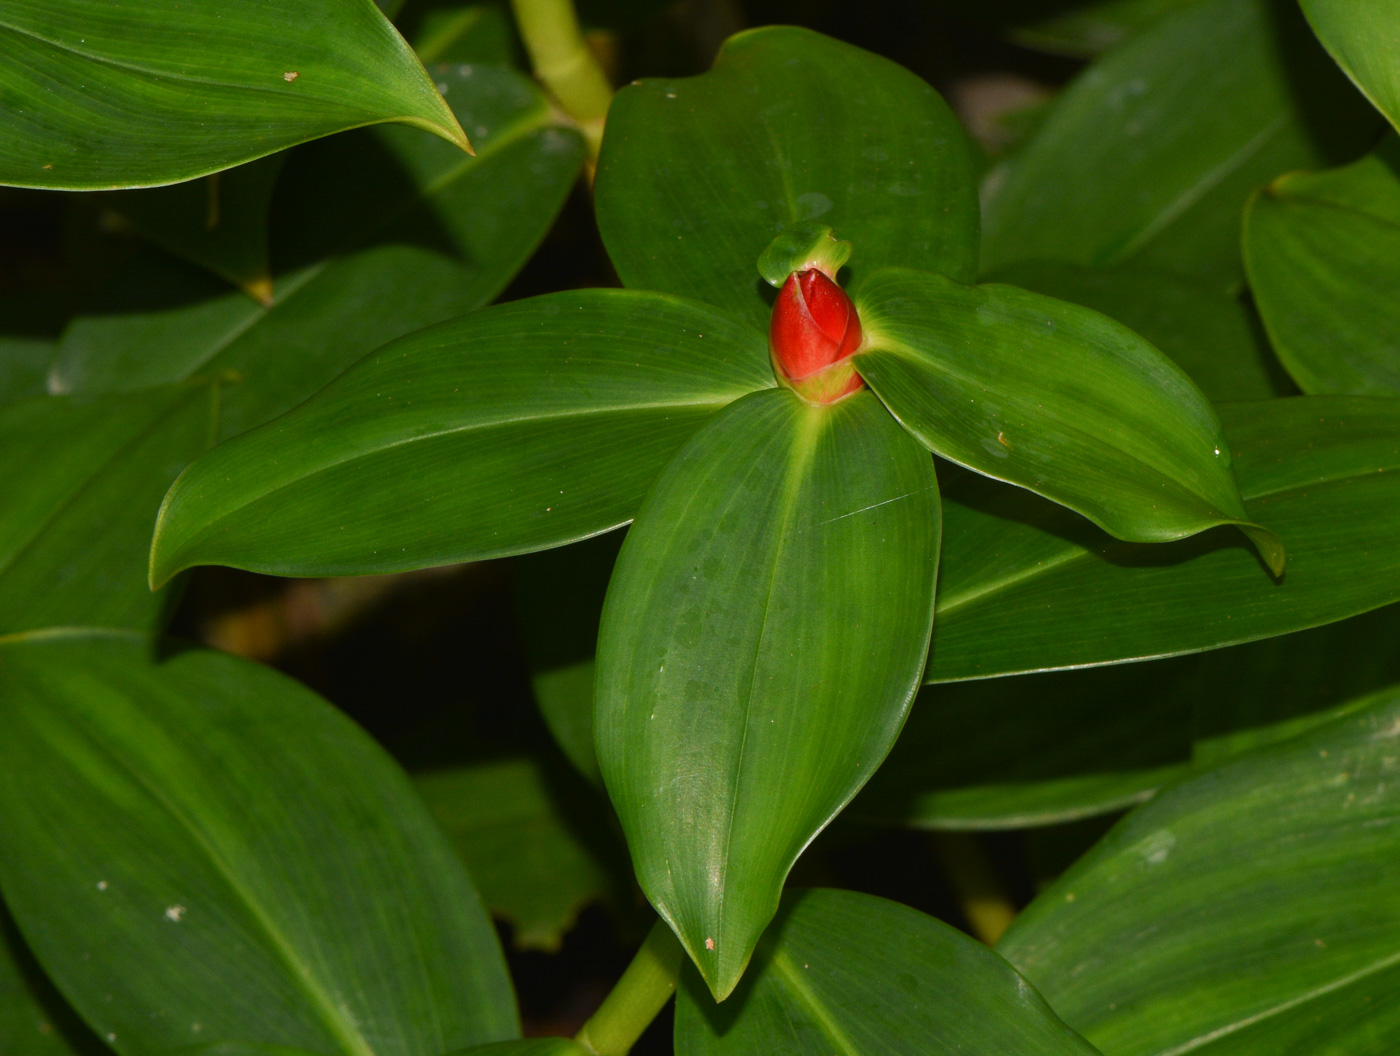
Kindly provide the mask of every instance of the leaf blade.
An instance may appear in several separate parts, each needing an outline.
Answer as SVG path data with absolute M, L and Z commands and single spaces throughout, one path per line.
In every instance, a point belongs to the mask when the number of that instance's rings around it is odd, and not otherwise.
M 908 648 L 928 633 L 937 550 L 938 508 L 931 459 L 903 435 L 871 393 L 859 393 L 828 408 L 811 408 L 786 390 L 772 390 L 738 401 L 693 438 L 657 482 L 627 537 L 605 603 L 599 638 L 595 732 L 600 767 L 626 834 L 642 887 L 721 999 L 736 985 L 762 928 L 775 911 L 783 879 L 803 847 L 845 804 L 883 758 L 903 722 L 921 661 Z

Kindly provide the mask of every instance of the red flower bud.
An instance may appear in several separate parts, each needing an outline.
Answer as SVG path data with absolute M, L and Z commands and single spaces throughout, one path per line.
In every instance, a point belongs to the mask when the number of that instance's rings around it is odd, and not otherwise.
M 855 307 L 842 288 L 820 270 L 814 268 L 789 274 L 775 303 L 770 324 L 770 350 L 778 377 L 811 403 L 830 403 L 862 387 L 864 383 L 848 360 L 861 346 L 862 330 Z

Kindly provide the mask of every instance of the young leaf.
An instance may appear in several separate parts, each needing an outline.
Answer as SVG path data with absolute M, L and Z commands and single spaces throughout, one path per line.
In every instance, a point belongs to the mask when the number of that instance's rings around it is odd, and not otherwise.
M 934 682 L 1135 660 L 1204 650 L 1317 626 L 1400 600 L 1400 546 L 1392 529 L 1400 504 L 1400 401 L 1361 397 L 1303 397 L 1219 408 L 1235 457 L 1235 470 L 1250 518 L 1269 524 L 1289 543 L 1288 571 L 1280 581 L 1263 575 L 1255 553 L 1229 536 L 1214 531 L 1180 543 L 1145 547 L 1115 542 L 1055 506 L 967 474 L 945 488 L 944 558 L 940 568 L 939 617 L 927 678 Z
M 857 299 L 867 349 L 854 357 L 857 370 L 911 434 L 939 455 L 991 477 L 1020 485 L 1081 513 L 1118 538 L 1142 542 L 1173 541 L 1221 524 L 1238 524 L 1255 543 L 1276 576 L 1283 572 L 1283 544 L 1274 534 L 1249 521 L 1232 475 L 1229 445 L 1210 405 L 1186 374 L 1126 327 L 1090 310 L 1008 286 L 964 286 L 933 274 L 889 268 L 868 278 Z
M 413 52 L 369 0 L 285 0 L 228 5 L 217 0 L 148 0 L 138 5 L 113 5 L 103 0 L 12 0 L 0 21 L 0 49 L 6 54 L 4 127 L 6 148 L 0 159 L 0 184 L 78 190 L 158 185 L 191 179 L 334 132 L 378 122 L 399 121 L 430 131 L 462 149 L 469 149 L 466 136 Z
M 1400 130 L 1400 38 L 1395 31 L 1400 22 L 1400 3 L 1395 0 L 1301 0 L 1301 6 L 1323 44 L 1350 78 L 1395 127 Z
M 1160 22 L 1164 17 L 1197 0 L 1091 0 L 1071 5 L 1051 5 L 1052 11 L 1032 20 L 1020 21 L 1013 27 L 1010 35 L 1017 43 L 1049 52 L 1076 57 L 1091 58 Z
M 607 809 L 598 796 L 569 802 L 567 797 L 578 792 L 557 779 L 534 757 L 515 757 L 415 775 L 418 791 L 458 851 L 476 883 L 489 912 L 512 923 L 515 947 L 556 952 L 584 906 L 601 901 L 614 901 L 622 890 L 631 898 L 630 873 L 615 869 L 610 851 L 621 848 L 612 831 L 589 824 L 588 808 L 599 818 Z M 576 802 L 583 810 L 571 809 Z
M 727 41 L 711 72 L 691 79 L 642 81 L 619 91 L 610 111 L 596 185 L 598 221 L 608 252 L 624 284 L 697 298 L 719 306 L 767 331 L 773 297 L 754 266 L 775 235 L 794 222 L 818 220 L 854 246 L 852 276 L 880 266 L 914 266 L 970 282 L 976 271 L 978 211 L 972 153 L 961 127 L 939 95 L 913 74 L 883 58 L 804 29 L 772 27 L 745 32 Z
M 268 221 L 274 186 L 286 157 L 279 154 L 197 180 L 165 187 L 107 193 L 99 199 L 145 237 L 177 255 L 203 267 L 234 284 L 266 307 L 273 303 L 273 289 L 268 254 Z
M 1244 248 L 1251 289 L 1279 358 L 1302 389 L 1313 394 L 1344 393 L 1400 396 L 1400 248 L 1400 139 L 1391 134 L 1378 152 L 1340 170 L 1283 176 L 1252 199 L 1245 220 Z
M 518 1031 L 510 987 L 494 932 L 461 865 L 403 775 L 369 738 L 317 696 L 269 669 L 207 650 L 187 650 L 136 634 L 66 631 L 13 636 L 0 641 L 0 781 L 0 887 L 35 955 L 87 1022 L 124 1056 L 220 1040 L 278 1044 L 345 1056 L 433 1056 L 453 1048 L 514 1036 Z
M 899 903 L 853 892 L 816 889 L 789 894 L 744 983 L 730 1000 L 717 1006 L 690 973 L 678 993 L 675 1033 L 676 1056 L 749 1056 L 760 1053 L 782 1053 L 786 1056 L 827 1056 L 834 1052 L 879 1056 L 922 1056 L 937 1051 L 967 1056 L 1097 1056 L 1097 1051 L 1067 1027 L 1044 1001 L 998 954 L 953 928 Z
M 216 563 L 285 575 L 383 573 L 559 546 L 627 523 L 667 460 L 706 419 L 743 394 L 774 385 L 763 336 L 708 308 L 658 294 L 613 290 L 566 292 L 505 304 L 408 336 L 379 350 L 289 415 L 214 450 L 177 481 L 162 508 L 152 549 L 151 580 L 156 583 L 193 564 Z
M 1002 268 L 988 276 L 989 281 L 1008 284 L 1090 308 L 1118 321 L 1143 337 L 1181 367 L 1212 402 L 1265 399 L 1296 394 L 1297 390 L 1274 359 L 1258 318 L 1239 300 L 1182 277 L 1132 266 L 1109 269 L 1091 269 L 1060 261 L 1028 261 Z
M 638 879 L 720 1000 L 734 988 L 777 904 L 784 878 L 802 849 L 850 799 L 883 759 L 904 720 L 923 664 L 922 648 L 930 629 L 939 533 L 938 497 L 931 460 L 867 391 L 823 408 L 808 405 L 784 388 L 751 395 L 728 408 L 689 442 L 655 484 L 623 546 L 605 603 L 599 639 L 595 732 L 600 768 L 626 833 Z
M 50 378 L 51 392 L 100 392 L 139 388 L 205 373 L 239 381 L 224 390 L 222 437 L 237 435 L 295 406 L 365 354 L 401 335 L 475 309 L 495 297 L 527 259 L 554 219 L 577 175 L 583 144 L 576 132 L 560 125 L 538 90 L 525 78 L 505 68 L 458 67 L 439 76 L 480 147 L 476 159 L 411 129 L 384 127 L 326 140 L 294 153 L 279 181 L 272 224 L 276 303 L 268 309 L 196 272 L 164 260 L 133 269 L 106 299 L 68 328 Z
M 92 399 L 39 396 L 0 407 L 0 495 L 4 496 L 4 516 L 0 518 L 0 634 L 66 624 L 157 629 L 168 614 L 171 593 L 152 594 L 145 577 L 146 556 L 160 498 L 183 468 L 211 446 L 217 419 L 217 393 L 212 385 L 182 385 Z
M 1241 211 L 1251 190 L 1286 170 L 1341 163 L 1364 151 L 1379 127 L 1374 116 L 1327 59 L 1293 5 L 1267 0 L 1202 0 L 1182 8 L 1096 62 L 1065 91 L 1031 143 L 988 176 L 984 195 L 983 267 L 990 270 L 1018 260 L 1053 257 L 1096 268 L 1129 262 L 1188 275 L 1218 288 L 1232 289 L 1240 282 L 1239 230 Z
M 1059 1014 L 1105 1052 L 1129 1056 L 1164 1056 L 1201 1050 L 1214 1056 L 1329 1051 L 1358 1056 L 1386 1056 L 1400 1041 L 1400 896 L 1392 868 L 1400 849 L 1400 797 L 1395 780 L 1400 721 L 1400 695 L 1392 690 L 1306 736 L 1242 757 L 1171 788 L 1126 819 L 1018 918 L 997 949 L 1041 990 Z

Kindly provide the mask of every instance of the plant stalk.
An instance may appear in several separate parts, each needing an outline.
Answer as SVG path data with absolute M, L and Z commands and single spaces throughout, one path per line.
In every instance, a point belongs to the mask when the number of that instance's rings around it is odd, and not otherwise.
M 622 976 L 596 1012 L 584 1025 L 574 1040 L 591 1056 L 625 1056 L 672 996 L 676 988 L 684 957 L 682 948 L 665 921 L 658 920 Z
M 612 88 L 601 66 L 585 41 L 571 0 L 511 0 L 516 21 L 536 75 L 554 97 L 563 111 L 577 123 L 587 143 L 591 169 L 596 165 L 607 113 L 613 94 Z
M 941 832 L 935 834 L 935 848 L 973 933 L 987 945 L 995 945 L 1016 917 L 1014 905 L 1005 890 L 988 855 L 975 835 L 961 832 Z

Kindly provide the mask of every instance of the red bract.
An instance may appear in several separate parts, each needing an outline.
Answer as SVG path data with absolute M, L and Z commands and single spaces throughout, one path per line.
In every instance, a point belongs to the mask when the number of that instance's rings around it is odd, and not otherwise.
M 820 270 L 811 269 L 790 274 L 775 303 L 770 325 L 770 347 L 775 369 L 781 378 L 806 399 L 814 403 L 830 403 L 862 387 L 863 383 L 849 362 L 849 357 L 861 347 L 862 331 L 855 307 L 842 288 Z

